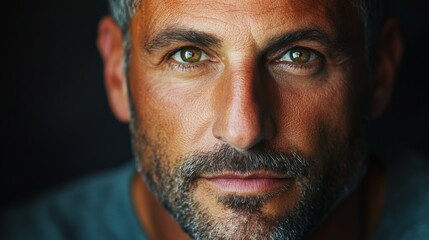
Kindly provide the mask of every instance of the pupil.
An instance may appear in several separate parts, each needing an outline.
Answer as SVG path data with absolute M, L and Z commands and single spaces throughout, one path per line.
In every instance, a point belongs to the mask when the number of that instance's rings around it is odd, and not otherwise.
M 311 51 L 303 50 L 296 50 L 291 53 L 291 57 L 294 62 L 301 63 L 305 63 L 309 61 L 311 53 L 309 52 Z
M 303 55 L 301 54 L 303 53 L 297 51 L 293 52 L 292 56 L 293 54 L 293 58 L 299 58 Z
M 190 58 L 194 57 L 194 53 L 191 51 L 186 51 L 185 53 L 185 57 L 186 59 L 190 59 Z
M 188 63 L 192 63 L 197 62 L 200 60 L 201 56 L 201 50 L 192 48 L 188 48 L 181 51 L 181 56 L 182 60 Z

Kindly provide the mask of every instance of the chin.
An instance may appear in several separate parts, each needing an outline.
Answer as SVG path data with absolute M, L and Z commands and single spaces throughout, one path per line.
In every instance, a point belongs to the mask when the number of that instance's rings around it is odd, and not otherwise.
M 361 178 L 365 164 L 350 156 L 340 155 L 333 155 L 328 158 L 320 159 L 313 159 L 298 151 L 292 151 L 283 153 L 264 150 L 249 151 L 245 153 L 236 151 L 227 146 L 223 146 L 213 151 L 198 153 L 171 160 L 160 154 L 151 154 L 156 157 L 150 161 L 146 161 L 141 173 L 147 185 L 152 193 L 169 212 L 188 235 L 194 239 L 301 239 L 316 228 L 335 206 L 357 186 Z

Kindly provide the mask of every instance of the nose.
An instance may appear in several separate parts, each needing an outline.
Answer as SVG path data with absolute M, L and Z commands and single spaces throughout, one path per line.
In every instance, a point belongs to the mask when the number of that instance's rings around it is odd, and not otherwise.
M 275 126 L 270 112 L 268 87 L 265 87 L 265 83 L 263 78 L 253 63 L 236 69 L 231 69 L 219 82 L 216 92 L 214 102 L 216 102 L 216 119 L 213 126 L 213 136 L 225 143 L 241 151 L 248 150 L 264 141 L 273 138 L 275 133 Z

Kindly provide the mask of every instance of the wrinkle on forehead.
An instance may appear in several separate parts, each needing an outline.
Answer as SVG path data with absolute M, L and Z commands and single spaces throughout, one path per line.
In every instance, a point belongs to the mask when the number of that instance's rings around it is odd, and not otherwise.
M 281 1 L 253 0 L 223 1 L 215 1 L 203 0 L 197 1 L 175 0 L 145 0 L 139 7 L 138 11 L 142 19 L 138 24 L 144 31 L 148 35 L 152 35 L 166 28 L 174 26 L 187 27 L 192 30 L 205 31 L 216 35 L 220 37 L 232 38 L 228 36 L 234 35 L 235 43 L 239 41 L 253 43 L 256 47 L 260 48 L 264 41 L 280 31 L 291 31 L 299 28 L 311 26 L 316 26 L 323 29 L 328 33 L 334 35 L 347 24 L 345 20 L 350 19 L 350 9 L 355 9 L 350 2 L 350 0 L 285 0 Z

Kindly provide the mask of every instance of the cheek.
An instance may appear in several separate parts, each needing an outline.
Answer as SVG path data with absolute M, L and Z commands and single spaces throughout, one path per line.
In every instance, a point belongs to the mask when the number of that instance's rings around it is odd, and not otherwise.
M 201 86 L 187 83 L 171 84 L 167 76 L 158 75 L 153 71 L 146 69 L 145 74 L 141 74 L 132 86 L 133 92 L 132 92 L 136 110 L 136 121 L 139 126 L 139 132 L 145 134 L 153 142 L 157 142 L 157 145 L 163 146 L 165 153 L 172 159 L 195 150 L 210 150 L 205 142 L 210 141 L 207 137 L 210 130 L 211 119 L 212 113 L 210 105 L 210 86 Z
M 337 76 L 337 80 L 332 83 L 326 83 L 302 89 L 285 89 L 280 96 L 281 105 L 277 114 L 277 121 L 278 133 L 281 140 L 281 145 L 291 148 L 299 149 L 309 156 L 318 158 L 334 144 L 338 143 L 338 141 L 346 141 L 350 135 L 353 124 L 354 108 L 352 107 L 353 99 L 350 87 L 346 83 L 345 77 Z

